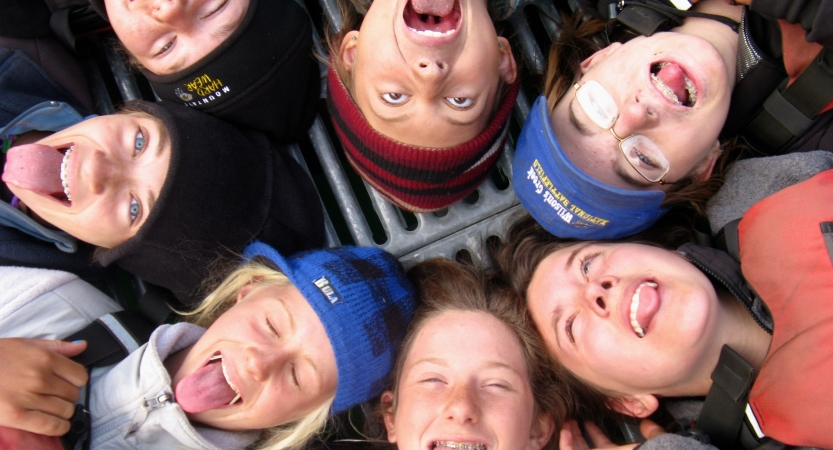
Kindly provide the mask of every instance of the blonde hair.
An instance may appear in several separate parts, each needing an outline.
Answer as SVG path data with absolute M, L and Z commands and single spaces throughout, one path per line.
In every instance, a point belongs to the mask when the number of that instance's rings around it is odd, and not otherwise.
M 269 262 L 261 258 L 257 258 L 232 270 L 205 298 L 194 310 L 181 313 L 188 322 L 207 328 L 236 303 L 240 289 L 252 283 L 256 283 L 262 286 L 280 286 L 293 285 L 287 277 Z M 300 450 L 319 433 L 325 428 L 335 396 L 334 395 L 321 405 L 300 419 L 293 422 L 262 430 L 260 438 L 253 448 L 260 450 Z

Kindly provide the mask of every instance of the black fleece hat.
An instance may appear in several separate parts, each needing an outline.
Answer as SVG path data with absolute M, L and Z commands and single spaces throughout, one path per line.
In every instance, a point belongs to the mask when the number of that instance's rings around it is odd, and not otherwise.
M 218 47 L 199 61 L 179 72 L 168 75 L 157 75 L 145 69 L 141 71 L 151 83 L 157 95 L 163 100 L 184 104 L 233 123 L 265 132 L 278 143 L 292 142 L 309 127 L 314 116 L 316 100 L 320 90 L 318 64 L 313 56 L 311 20 L 302 7 L 293 0 L 251 0 L 247 13 L 235 32 Z
M 165 125 L 170 137 L 172 150 L 169 169 L 158 198 L 148 217 L 136 235 L 112 249 L 100 249 L 96 254 L 97 261 L 105 266 L 114 262 L 148 282 L 170 289 L 185 304 L 194 303 L 197 289 L 208 274 L 208 266 L 220 256 L 240 255 L 246 245 L 256 237 L 288 255 L 299 251 L 323 246 L 324 238 L 322 208 L 311 180 L 295 160 L 277 151 L 262 133 L 242 130 L 221 120 L 187 107 L 166 102 L 154 103 L 140 101 L 129 103 L 127 107 L 141 110 L 159 118 Z

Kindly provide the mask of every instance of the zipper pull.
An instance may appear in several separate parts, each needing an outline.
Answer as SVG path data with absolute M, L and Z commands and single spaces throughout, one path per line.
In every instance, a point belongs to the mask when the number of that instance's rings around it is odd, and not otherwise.
M 139 429 L 146 419 L 149 413 L 154 410 L 159 409 L 165 406 L 169 403 L 173 403 L 173 395 L 166 390 L 164 390 L 156 395 L 144 399 L 142 407 L 137 410 L 132 420 L 129 428 L 124 437 L 126 438 L 135 433 Z

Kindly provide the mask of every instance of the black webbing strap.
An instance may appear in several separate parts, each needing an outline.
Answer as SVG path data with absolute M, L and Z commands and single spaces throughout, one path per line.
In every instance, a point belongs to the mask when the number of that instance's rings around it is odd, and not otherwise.
M 79 355 L 71 359 L 88 368 L 101 367 L 113 364 L 125 358 L 130 352 L 132 346 L 139 346 L 147 342 L 155 326 L 140 314 L 128 311 L 120 311 L 95 320 L 83 329 L 67 337 L 67 341 L 83 340 L 87 341 L 87 349 Z M 107 325 L 108 320 L 115 320 L 120 329 L 115 329 Z M 127 332 L 126 336 L 122 331 Z
M 717 366 L 711 376 L 713 382 L 698 420 L 696 428 L 701 430 L 709 436 L 712 444 L 721 449 L 735 448 L 744 422 L 745 411 L 749 392 L 755 377 L 755 369 L 738 354 L 728 346 L 724 345 Z
M 689 10 L 681 10 L 663 3 L 657 0 L 624 0 L 617 3 L 618 14 L 612 9 L 607 12 L 608 18 L 615 18 L 620 23 L 645 36 L 649 36 L 658 30 L 666 30 L 682 24 L 684 17 L 696 17 L 707 18 L 718 21 L 737 31 L 739 24 L 733 20 L 726 17 Z
M 763 108 L 742 133 L 753 146 L 775 151 L 782 148 L 796 138 L 802 136 L 815 123 L 815 119 L 821 110 L 833 100 L 833 51 L 823 49 L 813 61 L 797 78 L 790 86 L 784 88 L 786 80 L 779 89 L 775 89 L 764 102 Z
M 739 237 L 738 226 L 741 219 L 737 219 L 728 223 L 715 235 L 714 242 L 714 247 L 724 251 L 733 257 L 736 261 L 740 262 L 739 249 Z
M 823 237 L 828 253 L 832 263 L 833 263 L 833 222 L 821 222 L 820 226 Z

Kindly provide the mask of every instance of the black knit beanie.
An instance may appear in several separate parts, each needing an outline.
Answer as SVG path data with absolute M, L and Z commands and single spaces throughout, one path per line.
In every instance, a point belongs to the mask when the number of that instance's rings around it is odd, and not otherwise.
M 170 289 L 186 305 L 194 303 L 197 289 L 208 274 L 208 266 L 220 256 L 240 255 L 246 244 L 256 237 L 286 254 L 323 246 L 324 238 L 322 208 L 311 180 L 295 160 L 278 152 L 262 133 L 241 130 L 230 124 L 190 108 L 166 102 L 156 103 L 140 101 L 129 103 L 127 107 L 147 112 L 163 122 L 170 136 L 172 150 L 169 169 L 158 199 L 146 220 L 136 235 L 112 249 L 100 249 L 96 254 L 97 261 L 105 266 L 114 262 L 148 282 Z
M 141 69 L 161 100 L 184 104 L 233 123 L 265 132 L 277 143 L 293 142 L 307 129 L 313 120 L 321 83 L 317 63 L 313 56 L 311 20 L 302 7 L 293 0 L 251 0 L 248 10 L 237 30 L 218 47 L 199 61 L 179 72 L 163 76 Z

